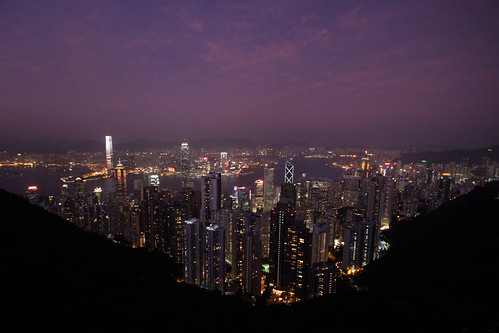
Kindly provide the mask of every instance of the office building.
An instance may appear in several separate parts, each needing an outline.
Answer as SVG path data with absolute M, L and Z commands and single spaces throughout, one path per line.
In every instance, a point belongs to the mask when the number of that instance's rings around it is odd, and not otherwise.
M 274 203 L 275 190 L 274 183 L 274 168 L 271 168 L 265 167 L 264 170 L 263 190 L 264 194 L 264 202 L 263 211 L 268 212 L 272 210 Z
M 269 256 L 269 266 L 270 280 L 277 289 L 280 289 L 284 287 L 283 282 L 283 275 L 285 238 L 286 234 L 287 226 L 292 224 L 294 221 L 296 213 L 294 208 L 290 201 L 283 196 L 272 211 L 271 218 L 270 233 Z
M 107 136 L 105 137 L 106 151 L 106 165 L 108 172 L 111 172 L 113 169 L 113 151 L 112 136 Z

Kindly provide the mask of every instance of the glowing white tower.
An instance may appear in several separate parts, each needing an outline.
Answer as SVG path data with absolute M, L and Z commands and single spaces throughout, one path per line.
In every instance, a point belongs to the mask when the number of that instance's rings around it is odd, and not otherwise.
M 106 147 L 106 166 L 109 172 L 113 170 L 113 151 L 112 140 L 112 136 L 107 136 L 105 137 Z
M 294 165 L 292 164 L 288 161 L 286 161 L 285 166 L 285 184 L 293 184 L 294 172 Z

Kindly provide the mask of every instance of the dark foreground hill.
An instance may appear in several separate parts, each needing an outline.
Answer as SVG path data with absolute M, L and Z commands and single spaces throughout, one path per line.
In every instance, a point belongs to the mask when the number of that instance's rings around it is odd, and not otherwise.
M 187 331 L 241 331 L 264 332 L 270 331 L 385 332 L 499 332 L 498 290 L 499 252 L 499 204 L 497 188 L 481 188 L 442 207 L 433 213 L 416 219 L 397 223 L 386 236 L 392 246 L 385 256 L 366 269 L 355 279 L 359 292 L 340 284 L 338 294 L 287 306 L 264 307 L 251 305 L 239 298 L 224 296 L 175 282 L 179 269 L 167 256 L 125 247 L 81 230 L 67 222 L 0 189 L 1 263 L 6 280 L 2 285 L 2 304 L 8 308 L 3 313 L 3 325 L 16 331 L 48 328 L 67 331 Z

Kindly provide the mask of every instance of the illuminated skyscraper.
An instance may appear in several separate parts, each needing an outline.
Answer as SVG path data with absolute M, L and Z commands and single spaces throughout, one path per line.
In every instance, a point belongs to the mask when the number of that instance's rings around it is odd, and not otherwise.
M 343 179 L 342 194 L 342 207 L 352 207 L 356 205 L 359 201 L 361 178 L 357 176 L 345 175 Z
M 108 172 L 111 172 L 113 169 L 113 153 L 112 136 L 107 136 L 105 137 L 106 147 L 106 166 L 108 170 Z
M 184 225 L 184 279 L 186 283 L 199 285 L 200 287 L 202 280 L 202 237 L 201 233 L 202 229 L 202 224 L 199 219 L 193 218 L 195 219 L 185 220 Z
M 253 198 L 254 201 L 253 210 L 255 212 L 259 211 L 260 213 L 263 209 L 264 199 L 264 181 L 261 179 L 259 179 L 255 181 L 255 194 Z
M 251 189 L 247 187 L 241 186 L 234 186 L 233 196 L 235 197 L 236 202 L 235 209 L 237 212 L 241 212 L 250 211 L 251 209 L 251 202 L 252 196 Z
M 119 159 L 118 163 L 115 168 L 114 176 L 116 188 L 116 192 L 117 200 L 120 201 L 126 201 L 127 192 L 126 191 L 126 174 L 125 169 L 123 165 Z
M 39 200 L 38 186 L 29 186 L 26 191 L 26 196 L 31 204 L 37 204 Z
M 194 188 L 193 179 L 191 178 L 192 168 L 190 161 L 190 151 L 188 143 L 184 141 L 181 145 L 180 160 L 180 170 L 181 174 L 182 186 L 184 189 L 189 188 Z
M 297 300 L 304 300 L 310 296 L 311 270 L 311 254 L 312 235 L 303 221 L 295 219 L 291 224 L 286 225 L 284 239 L 284 253 L 282 285 L 284 289 L 294 294 Z
M 286 161 L 285 166 L 285 174 L 284 183 L 287 184 L 293 184 L 294 182 L 294 165 L 292 164 L 288 161 Z
M 313 265 L 312 274 L 311 292 L 313 293 L 313 296 L 317 297 L 332 294 L 336 292 L 337 267 L 333 264 L 324 262 Z
M 312 250 L 311 254 L 312 264 L 319 263 L 328 262 L 328 253 L 330 241 L 329 240 L 328 226 L 325 222 L 321 222 L 313 225 L 312 238 Z
M 451 191 L 450 192 L 452 180 L 451 175 L 450 173 L 443 173 L 438 183 L 438 198 L 440 199 L 444 202 L 449 200 L 450 199 Z
M 342 224 L 343 228 L 343 238 L 344 242 L 343 253 L 342 268 L 347 271 L 355 271 L 370 263 L 374 258 L 375 247 L 376 227 L 374 222 L 364 219 L 357 215 L 348 214 L 350 217 Z
M 74 221 L 79 227 L 83 228 L 84 226 L 84 215 L 85 217 L 84 210 L 85 200 L 84 181 L 79 177 L 77 177 L 74 182 L 74 186 L 75 210 L 75 215 L 76 219 Z
M 261 259 L 262 249 L 260 236 L 258 232 L 248 229 L 243 233 L 242 252 L 242 290 L 247 294 L 259 296 L 261 292 L 261 281 L 262 263 Z
M 220 162 L 220 166 L 221 170 L 227 170 L 228 168 L 228 159 L 227 152 L 221 152 Z
M 151 174 L 148 177 L 148 182 L 149 186 L 154 186 L 158 188 L 159 189 L 160 182 L 159 177 L 159 175 Z
M 205 239 L 204 262 L 204 286 L 209 290 L 219 290 L 223 293 L 224 292 L 225 272 L 225 232 L 223 227 L 217 224 L 213 224 L 205 228 Z
M 283 287 L 283 276 L 284 256 L 285 238 L 287 227 L 293 223 L 295 219 L 295 211 L 290 201 L 283 196 L 272 211 L 270 231 L 270 247 L 269 252 L 270 264 L 269 269 L 271 282 L 279 289 Z
M 217 223 L 218 219 L 218 214 L 221 208 L 221 173 L 210 173 L 205 176 L 201 178 L 201 206 L 200 217 L 203 222 L 207 225 L 213 223 Z
M 274 168 L 267 168 L 267 166 L 264 170 L 264 179 L 263 183 L 264 197 L 264 211 L 267 212 L 272 210 L 274 201 Z

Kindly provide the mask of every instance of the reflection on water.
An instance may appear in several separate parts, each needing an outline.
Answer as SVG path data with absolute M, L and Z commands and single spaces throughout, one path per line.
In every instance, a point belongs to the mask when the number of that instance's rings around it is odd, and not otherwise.
M 28 186 L 35 185 L 39 188 L 40 194 L 58 196 L 63 183 L 60 178 L 64 176 L 68 176 L 68 172 L 59 171 L 38 166 L 36 167 L 18 167 L 0 168 L 0 187 L 10 192 L 23 195 Z M 316 178 L 324 178 L 332 180 L 336 179 L 341 176 L 342 170 L 338 168 L 329 166 L 333 160 L 314 158 L 309 159 L 301 158 L 295 158 L 292 162 L 295 166 L 295 182 L 303 181 L 302 174 L 305 173 L 307 179 Z M 263 179 L 264 167 L 254 167 L 252 173 L 235 176 L 222 176 L 222 189 L 223 193 L 231 193 L 234 186 L 245 186 L 253 188 L 255 180 L 259 179 Z M 90 193 L 97 187 L 101 187 L 104 193 L 111 193 L 115 191 L 115 184 L 112 178 L 88 180 L 85 183 L 85 192 Z M 177 191 L 181 190 L 181 181 L 180 176 L 170 175 L 168 176 L 160 176 L 160 188 L 165 188 L 173 191 Z M 274 185 L 279 187 L 284 179 L 284 166 L 285 160 L 281 160 L 274 166 L 275 170 Z M 127 189 L 129 193 L 133 193 L 134 179 L 143 179 L 144 185 L 147 181 L 147 175 L 143 175 L 129 174 L 127 178 Z M 200 183 L 200 179 L 195 179 L 195 188 L 199 189 Z M 72 184 L 69 184 L 70 190 L 72 189 Z

